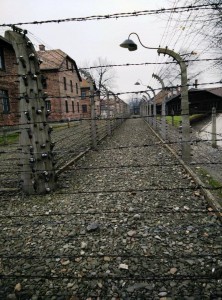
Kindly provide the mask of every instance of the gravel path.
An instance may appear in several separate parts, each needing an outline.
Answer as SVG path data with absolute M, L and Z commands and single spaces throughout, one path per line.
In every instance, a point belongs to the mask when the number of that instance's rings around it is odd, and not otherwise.
M 222 299 L 222 226 L 189 176 L 172 156 L 158 141 L 140 119 L 132 119 L 127 121 L 117 129 L 112 137 L 102 141 L 98 151 L 91 151 L 59 178 L 60 186 L 53 195 L 26 197 L 18 195 L 2 200 L 0 216 L 1 223 L 0 240 L 2 241 L 0 251 L 0 299 L 41 300 L 103 300 L 182 299 Z

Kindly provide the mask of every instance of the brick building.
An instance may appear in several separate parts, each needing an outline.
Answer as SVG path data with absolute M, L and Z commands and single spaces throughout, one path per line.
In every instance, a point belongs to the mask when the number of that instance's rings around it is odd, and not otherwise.
M 19 93 L 18 74 L 16 56 L 13 48 L 11 43 L 4 38 L 0 36 L 0 125 L 11 125 L 18 124 L 19 114 L 19 110 L 18 106 L 19 100 Z
M 50 96 L 46 99 L 48 100 L 47 105 L 51 112 L 48 118 L 51 121 L 59 121 L 77 119 L 81 117 L 81 95 L 80 84 L 82 80 L 75 61 L 60 49 L 54 50 L 45 50 L 45 45 L 40 45 L 37 53 L 39 57 L 42 61 L 40 68 L 42 75 L 42 79 L 44 90 Z
M 44 45 L 40 45 L 37 54 L 41 60 L 40 70 L 42 75 L 42 80 L 44 91 L 48 93 L 47 103 L 47 107 L 51 112 L 48 118 L 51 121 L 63 121 L 82 118 L 90 118 L 90 89 L 92 89 L 94 93 L 95 106 L 96 110 L 96 115 L 100 116 L 100 100 L 99 93 L 94 83 L 93 83 L 81 78 L 80 74 L 75 61 L 61 50 L 45 50 Z M 0 36 L 0 125 L 18 125 L 19 119 L 19 86 L 16 56 L 12 44 L 4 38 Z
M 99 91 L 98 91 L 94 82 L 90 82 L 88 78 L 87 80 L 83 78 L 82 77 L 81 88 L 81 99 L 80 103 L 81 115 L 82 118 L 90 118 L 91 114 L 90 97 L 91 92 L 93 91 L 94 96 L 95 106 L 96 116 L 100 116 L 100 98 Z
M 113 93 L 112 92 L 109 96 L 109 100 L 106 98 L 104 98 L 101 102 L 101 117 L 103 118 L 107 118 L 108 116 L 108 115 L 112 118 L 119 117 L 127 113 L 128 111 L 128 105 L 121 99 L 116 95 Z

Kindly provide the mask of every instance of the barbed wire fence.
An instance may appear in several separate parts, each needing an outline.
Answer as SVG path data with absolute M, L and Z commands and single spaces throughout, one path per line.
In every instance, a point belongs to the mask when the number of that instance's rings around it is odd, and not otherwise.
M 144 118 L 161 135 L 161 117 L 146 114 L 135 118 L 129 115 L 127 110 L 108 119 L 88 118 L 47 127 L 51 134 L 50 148 L 57 176 L 61 175 L 60 186 L 53 194 L 34 198 L 18 193 L 21 170 L 19 152 L 29 155 L 33 153 L 32 148 L 24 150 L 19 140 L 20 129 L 13 128 L 13 133 L 7 136 L 7 128 L 4 128 L 0 150 L 2 167 L 0 174 L 3 189 L 0 194 L 2 207 L 0 218 L 3 225 L 1 234 L 4 242 L 3 248 L 0 252 L 1 297 L 11 294 L 14 299 L 25 299 L 33 297 L 37 299 L 78 299 L 78 295 L 83 299 L 120 299 L 149 297 L 185 297 L 191 296 L 216 298 L 221 296 L 221 226 L 217 218 L 218 212 L 207 203 L 200 191 L 201 186 L 196 184 L 183 169 L 181 163 L 173 159 L 163 151 L 162 143 L 171 146 L 180 155 L 181 143 L 180 128 L 176 128 L 170 124 L 166 125 L 167 139 L 162 142 L 144 134 L 148 132 L 146 128 L 139 144 L 122 144 L 117 141 L 101 145 L 101 155 L 100 160 L 104 165 L 87 163 L 73 164 L 77 157 L 84 155 L 90 149 L 97 154 L 94 147 L 108 135 L 111 127 L 112 134 L 121 124 L 134 134 L 134 122 Z M 178 167 L 178 174 L 185 180 L 176 185 L 168 180 L 156 182 L 151 180 L 147 186 L 140 186 L 135 182 L 125 186 L 120 179 L 128 176 L 128 172 L 132 169 L 143 176 L 143 169 L 152 179 L 152 172 L 156 172 L 158 177 L 170 167 Z M 87 175 L 96 178 L 96 174 L 107 176 L 104 172 L 113 168 L 122 172 L 113 188 L 107 179 L 105 187 L 98 178 L 97 185 L 88 186 Z M 122 151 L 123 156 L 132 151 L 133 155 L 126 166 L 113 161 L 112 167 L 106 163 L 113 150 Z M 155 163 L 146 164 L 138 159 L 140 151 L 154 149 L 160 155 Z M 71 190 L 65 180 L 68 173 L 75 172 L 75 184 Z M 195 165 L 222 164 L 211 157 L 208 161 L 195 162 Z M 210 143 L 207 139 L 193 137 L 192 143 Z M 77 179 L 85 171 L 85 184 L 80 186 Z M 178 248 L 170 240 L 179 235 L 185 239 L 173 241 Z M 207 190 L 221 190 L 221 186 L 215 188 L 204 186 Z M 160 222 L 163 216 L 168 216 L 166 224 Z M 27 131 L 34 122 L 30 122 L 23 130 Z M 45 168 L 38 168 L 39 173 L 46 172 Z M 202 240 L 201 248 L 194 242 Z M 129 125 L 124 121 L 131 122 L 129 129 L 125 127 Z M 36 155 L 43 152 L 35 150 Z M 69 198 L 66 204 L 64 196 Z M 100 223 L 95 222 L 100 216 Z M 149 198 L 150 207 L 146 204 Z

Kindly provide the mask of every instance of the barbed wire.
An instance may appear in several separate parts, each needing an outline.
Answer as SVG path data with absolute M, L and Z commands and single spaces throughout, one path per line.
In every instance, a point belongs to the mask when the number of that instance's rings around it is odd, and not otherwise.
M 94 118 L 88 117 L 81 117 L 64 121 L 58 121 L 48 120 L 47 125 L 51 126 L 55 126 L 56 129 L 62 128 L 64 127 L 69 128 L 66 124 L 70 123 L 70 127 L 72 123 L 76 123 L 80 124 L 85 123 L 89 124 L 90 123 L 86 121 L 91 121 L 93 120 L 99 122 L 105 122 L 123 120 L 135 120 L 135 121 L 139 119 L 145 120 L 148 118 L 155 118 L 155 117 L 160 121 L 162 117 L 162 115 L 158 113 L 157 115 L 152 114 L 148 115 L 121 115 L 113 116 L 109 118 L 100 118 L 99 116 Z M 33 122 L 29 121 L 29 122 L 20 123 L 20 122 L 12 124 L 5 124 L 3 125 L 4 129 L 8 127 L 15 127 L 18 125 L 24 125 L 41 124 L 45 124 L 46 122 L 44 121 L 39 121 Z M 165 117 L 175 118 L 176 117 L 189 116 L 193 116 L 188 113 L 177 114 L 179 115 L 166 114 Z M 195 115 L 200 114 L 198 115 L 207 114 L 205 113 L 211 114 L 212 110 L 210 109 L 202 111 L 204 110 L 199 111 L 194 114 Z M 200 132 L 213 133 L 208 131 L 203 130 L 198 131 Z M 215 133 L 215 135 L 222 136 L 222 134 L 218 133 Z M 222 110 L 217 110 L 217 113 L 222 113 Z M 17 128 L 16 130 L 18 133 L 21 129 Z M 78 129 L 78 126 L 74 126 L 73 128 Z M 19 111 L 19 113 L 23 112 L 23 113 L 27 111 Z M 56 110 L 51 112 L 59 112 Z M 25 128 L 25 127 L 22 129 L 28 129 L 29 127 Z M 178 128 L 179 130 L 179 125 Z
M 176 64 L 178 63 L 174 61 L 167 61 L 165 62 L 152 62 L 134 63 L 115 64 L 100 65 L 96 66 L 84 67 L 80 67 L 79 70 L 85 70 L 101 68 L 114 67 L 123 67 L 138 66 L 157 65 Z M 221 61 L 222 59 L 222 57 L 218 57 L 214 58 L 210 58 L 194 59 L 184 59 L 184 62 L 191 62 L 210 61 Z M 5 77 L 21 76 L 21 77 L 25 75 L 23 74 L 14 73 L 12 74 L 8 74 L 0 75 L 0 78 Z M 71 72 L 72 70 L 73 69 L 65 68 L 64 69 L 56 70 L 56 72 L 67 72 L 67 71 Z M 39 70 L 42 71 L 44 74 L 44 69 Z
M 102 68 L 109 67 L 122 67 L 135 66 L 139 66 L 156 65 L 174 64 L 177 64 L 177 62 L 173 61 L 168 61 L 164 62 L 150 62 L 138 63 L 134 63 L 116 64 L 102 65 L 98 66 L 84 67 L 79 68 L 85 70 L 90 69 Z M 184 62 L 191 62 L 208 61 L 213 61 L 222 60 L 222 57 L 218 57 L 220 58 L 211 58 L 193 59 L 184 59 Z
M 60 237 L 61 241 L 70 242 L 74 241 L 75 242 L 82 241 L 83 238 L 85 238 L 89 237 L 89 234 L 85 233 L 86 234 L 80 234 L 79 236 L 73 235 L 72 236 Z M 153 237 L 157 236 L 157 234 L 161 235 L 159 230 L 156 233 L 148 234 L 144 237 L 145 236 L 134 235 L 133 239 L 138 241 L 143 240 L 148 237 Z M 218 232 L 214 232 L 216 233 L 211 233 L 207 235 L 207 238 L 205 235 L 205 245 L 209 245 L 213 244 L 207 239 L 211 238 L 215 238 L 218 236 Z M 118 232 L 118 228 L 114 228 L 116 227 L 114 225 L 113 228 L 109 228 L 109 234 L 111 238 L 115 238 Z M 15 241 L 19 239 L 19 240 L 22 238 L 17 235 L 18 236 L 3 237 L 4 241 L 10 240 Z M 41 222 L 41 223 L 34 224 L 32 223 L 26 225 L 31 226 L 36 226 L 40 225 L 47 226 L 47 223 Z M 57 237 L 47 236 L 43 239 L 53 241 L 58 239 Z M 199 233 L 200 238 L 201 237 L 207 232 L 209 228 L 207 227 L 205 232 L 204 229 L 202 234 L 201 235 L 198 231 L 193 231 L 195 234 Z M 103 236 L 102 235 L 102 234 L 97 232 L 96 234 L 94 231 L 93 236 L 94 238 Z M 58 221 L 57 225 L 60 225 L 65 224 L 65 221 L 60 223 Z M 6 225 L 10 228 L 15 228 L 20 226 L 10 226 Z M 187 236 L 188 234 L 184 228 L 184 235 Z M 124 229 L 128 230 L 132 228 L 133 227 L 127 227 Z M 164 232 L 163 230 L 163 235 L 164 235 L 170 232 Z M 215 230 L 216 226 L 210 229 Z M 56 224 L 49 223 L 50 226 Z M 180 230 L 178 233 L 182 234 L 181 233 Z M 192 232 L 192 231 L 188 232 L 192 234 Z M 163 236 L 162 239 L 163 240 L 165 236 Z M 128 239 L 132 239 L 129 236 Z M 144 231 L 144 235 L 145 233 L 147 231 Z M 160 241 L 161 240 L 157 238 L 157 240 L 159 240 Z M 73 226 L 76 224 L 72 224 Z M 216 254 L 218 254 L 217 252 L 216 250 Z M 185 216 L 188 217 L 188 215 Z M 77 257 L 79 257 L 78 254 Z M 1 254 L 0 257 L 1 259 Z
M 106 275 L 96 275 L 96 279 L 100 279 L 104 280 L 111 279 L 115 280 L 144 281 L 159 281 L 163 282 L 168 281 L 180 281 L 189 280 L 196 281 L 201 280 L 216 281 L 222 277 L 215 275 L 182 275 L 165 275 L 159 276 L 161 275 L 150 276 L 148 277 L 144 276 L 144 277 L 136 275 L 132 277 L 126 276 L 114 275 L 110 275 L 104 274 Z M 37 278 L 54 280 L 58 279 L 60 280 L 64 279 L 64 276 L 52 275 L 30 275 L 25 275 L 21 273 L 22 274 L 11 275 L 13 274 L 4 275 L 6 274 L 0 274 L 0 278 L 2 279 L 7 278 L 20 279 L 24 278 L 35 279 Z M 80 277 L 88 280 L 95 280 L 95 275 L 90 276 L 88 275 L 84 275 L 84 274 Z M 78 279 L 79 281 L 80 276 L 70 275 L 66 275 L 65 278 L 68 279 Z
M 222 225 L 218 223 L 206 225 L 206 224 L 198 226 L 192 226 L 192 230 L 189 230 L 190 223 L 179 226 L 173 226 L 169 225 L 165 228 L 155 227 L 151 227 L 151 231 L 147 230 L 143 227 L 143 232 L 150 236 L 160 234 L 164 234 L 177 231 L 186 235 L 190 233 L 197 233 L 201 235 L 209 229 L 215 229 L 216 227 L 222 229 Z M 79 214 L 72 215 L 73 219 L 59 220 L 58 219 L 54 220 L 42 219 L 38 220 L 34 219 L 35 217 L 31 217 L 34 220 L 31 220 L 29 215 L 27 222 L 16 220 L 23 217 L 22 216 L 10 217 L 10 222 L 6 223 L 7 228 L 15 228 L 29 226 L 47 225 L 51 225 L 55 226 L 63 224 L 67 224 L 67 220 L 71 226 L 77 226 L 81 225 L 77 222 L 72 222 L 78 215 L 83 216 L 81 213 Z M 101 235 L 101 231 L 113 229 L 113 232 L 109 234 L 116 235 L 116 231 L 121 230 L 127 230 L 132 228 L 132 225 L 127 225 L 119 226 L 115 224 L 112 224 L 112 216 L 106 216 L 106 224 L 102 223 L 98 224 L 99 229 L 96 235 L 99 236 Z M 163 211 L 152 212 L 147 215 L 171 215 L 175 217 L 179 214 L 182 222 L 182 217 L 186 219 L 189 214 L 189 217 L 199 215 L 200 218 L 199 213 L 193 212 L 185 209 L 180 212 L 173 211 L 169 212 Z M 221 211 L 208 211 L 206 208 L 206 211 L 200 213 L 206 216 L 207 215 L 215 216 L 217 214 L 221 214 Z M 67 217 L 72 216 L 67 214 L 61 215 L 55 215 L 52 212 L 52 217 Z M 134 235 L 134 238 L 140 239 L 144 238 L 143 234 L 139 233 Z M 208 237 L 217 236 L 218 233 L 214 232 L 208 233 Z M 99 213 L 92 213 L 88 214 L 84 215 L 88 217 L 99 215 Z M 62 240 L 66 240 L 72 238 L 68 235 L 59 238 Z M 119 212 L 119 216 L 114 217 L 123 217 L 124 213 L 128 215 L 128 212 Z M 18 239 L 19 235 L 16 236 L 12 235 L 8 238 L 13 239 Z M 81 239 L 82 233 L 79 237 L 74 233 L 75 240 Z M 143 219 L 142 215 L 146 213 L 144 213 L 139 211 L 141 222 Z M 86 224 L 90 224 L 90 219 L 84 226 L 82 223 L 82 227 L 87 228 Z M 51 215 L 50 213 L 46 213 L 46 217 L 49 218 Z M 201 234 L 200 230 L 204 230 Z M 87 236 L 87 231 L 84 235 Z M 53 237 L 47 237 L 50 239 Z M 109 213 L 112 215 L 112 212 Z
M 184 166 L 180 163 L 170 163 L 166 164 L 163 163 L 159 164 L 155 164 L 141 165 L 143 164 L 135 165 L 119 165 L 111 167 L 110 166 L 90 167 L 68 167 L 67 170 L 70 171 L 82 171 L 105 170 L 126 169 L 134 169 L 138 168 L 140 169 L 144 169 L 152 167 L 168 167 L 170 168 L 175 166 L 179 166 L 183 167 Z M 208 162 L 204 161 L 202 162 L 192 162 L 188 165 L 193 166 L 207 166 L 222 165 L 222 161 L 220 162 Z M 0 171 L 0 174 L 11 174 L 15 173 L 15 167 L 14 165 L 13 170 L 8 170 L 8 166 L 6 163 L 6 165 L 2 163 L 2 171 Z M 22 170 L 21 171 L 18 167 L 17 171 L 19 174 L 23 173 L 27 173 L 29 174 L 31 172 Z M 64 151 L 64 150 L 60 152 L 62 153 L 67 152 L 67 153 L 72 154 L 76 154 L 76 152 Z M 44 169 L 35 169 L 35 172 L 43 172 L 46 170 Z M 55 172 L 60 170 L 60 168 L 55 167 L 54 170 Z M 9 161 L 14 160 L 12 159 L 10 158 L 8 159 L 4 159 L 4 161 Z M 4 178 L 3 180 L 1 178 L 0 182 L 4 182 Z M 14 159 L 15 160 L 19 160 L 19 158 L 14 158 Z M 21 167 L 20 163 L 16 166 Z M 2 153 L 9 153 L 6 151 Z M 11 179 L 11 181 L 13 181 L 14 182 L 15 181 Z M 27 154 L 31 154 L 29 153 L 27 152 Z M 5 167 L 6 169 L 3 168 Z
M 99 190 L 73 190 L 65 192 L 66 191 L 55 191 L 53 195 L 72 195 L 91 194 L 101 194 L 122 193 L 140 193 L 154 191 L 195 191 L 199 189 L 203 189 L 213 191 L 220 190 L 222 189 L 222 185 L 220 186 L 215 187 L 207 186 L 200 184 L 196 184 L 195 187 L 193 186 L 170 187 L 153 187 L 137 189 L 130 188 L 128 189 L 119 189 Z M 27 186 L 32 186 L 31 184 L 29 185 L 24 185 Z M 0 190 L 0 192 L 4 191 L 5 190 Z
M 212 191 L 215 191 L 222 190 L 222 185 L 215 187 L 210 186 L 206 186 L 202 184 L 196 184 L 195 186 L 191 186 L 171 187 L 153 187 L 137 189 L 130 188 L 128 189 L 118 189 L 98 190 L 83 190 L 63 191 L 57 191 L 52 195 L 78 195 L 85 194 L 83 195 L 89 194 L 93 195 L 98 194 L 105 194 L 120 193 L 118 194 L 125 193 L 142 193 L 154 191 L 195 191 L 201 189 Z M 29 184 L 31 185 L 22 185 L 27 187 L 33 185 Z M 0 190 L 0 192 L 4 192 L 4 188 L 3 190 Z M 10 200 L 6 200 L 4 201 L 8 201 Z
M 195 143 L 203 143 L 208 142 L 206 143 L 212 142 L 208 139 L 203 139 L 197 138 L 199 139 L 193 139 L 190 141 L 185 141 L 179 140 L 164 142 L 156 142 L 147 144 L 135 145 L 126 145 L 114 147 L 106 148 L 101 148 L 100 151 L 107 151 L 118 150 L 133 149 L 144 148 L 160 146 L 169 145 L 173 145 L 178 144 L 180 145 L 184 143 L 194 144 Z M 30 154 L 29 150 L 28 152 L 22 150 L 22 147 L 25 145 L 19 144 L 20 147 L 15 150 L 10 150 L 12 151 L 6 150 L 2 150 L 1 149 L 0 154 L 13 153 L 18 153 L 18 150 L 21 150 L 21 152 L 19 153 L 26 154 Z M 65 153 L 71 154 L 75 154 L 77 150 L 66 150 L 63 149 L 59 150 L 54 150 L 53 153 L 56 154 L 62 153 L 63 154 L 67 154 Z M 65 137 L 60 139 L 56 142 L 60 142 L 67 139 L 67 137 Z M 190 162 L 191 165 L 200 164 L 205 164 L 201 162 L 197 163 Z M 220 164 L 220 162 L 209 162 L 209 164 Z M 147 166 L 159 166 L 159 164 L 151 164 Z M 222 139 L 215 139 L 216 142 L 221 142 L 222 140 Z M 31 154 L 39 154 L 43 152 L 41 152 L 34 152 Z M 16 160 L 19 158 L 10 158 L 8 160 Z M 144 167 L 139 165 L 137 166 L 133 166 L 135 167 L 139 167 L 143 168 Z M 116 168 L 123 168 L 123 166 L 117 166 L 119 167 L 115 167 Z M 92 148 L 91 151 L 97 151 Z M 78 138 L 82 141 L 82 137 Z M 2 167 L 5 166 L 3 162 Z M 70 149 L 72 149 L 72 146 L 70 146 Z M 40 171 L 42 170 L 38 170 L 36 171 Z M 85 139 L 88 140 L 88 138 Z M 168 166 L 168 164 L 165 165 Z M 109 168 L 115 168 L 111 167 Z M 106 167 L 101 167 L 104 168 Z
M 174 206 L 175 207 L 166 207 L 166 209 L 163 209 L 164 207 L 160 209 L 152 210 L 146 211 L 148 210 L 140 210 L 136 209 L 132 211 L 128 210 L 129 209 L 119 211 L 105 210 L 107 211 L 102 210 L 90 212 L 74 211 L 64 212 L 60 212 L 46 211 L 45 213 L 33 214 L 31 211 L 29 214 L 25 214 L 15 215 L 11 214 L 7 215 L 8 214 L 0 215 L 1 220 L 2 219 L 6 219 L 25 218 L 31 218 L 42 217 L 46 218 L 58 216 L 73 216 L 74 219 L 76 214 L 77 215 L 92 215 L 107 214 L 109 215 L 107 219 L 108 220 L 110 216 L 110 215 L 127 214 L 131 215 L 140 214 L 157 214 L 161 213 L 166 214 L 204 214 L 208 213 L 212 214 L 217 213 L 222 213 L 222 210 L 220 211 L 215 210 L 211 208 L 210 210 L 207 208 L 200 210 L 202 209 L 190 209 L 192 208 L 186 206 L 182 207 L 178 207 Z M 214 225 L 211 224 L 207 226 L 205 225 L 196 226 L 198 225 L 192 226 L 192 231 L 199 228 L 213 227 Z M 181 230 L 187 230 L 187 226 L 186 225 L 182 225 L 180 226 L 171 228 L 172 231 L 180 229 Z M 161 231 L 165 231 L 165 229 L 161 229 Z M 37 221 L 32 221 L 35 222 L 39 222 Z
M 177 7 L 169 8 L 165 8 L 148 10 L 136 11 L 132 12 L 120 13 L 101 15 L 94 15 L 86 17 L 77 17 L 61 19 L 48 20 L 40 21 L 20 22 L 16 23 L 0 24 L 0 27 L 4 27 L 7 26 L 11 27 L 13 26 L 30 25 L 34 25 L 50 23 L 55 23 L 59 24 L 65 22 L 75 22 L 73 21 L 79 22 L 83 21 L 100 20 L 116 19 L 120 18 L 133 17 L 149 15 L 161 14 L 168 13 L 172 13 L 187 12 L 197 10 L 199 11 L 204 10 L 217 10 L 219 5 L 217 4 L 219 3 L 213 3 L 211 4 L 193 5 Z
M 82 259 L 91 257 L 94 258 L 99 258 L 103 259 L 105 257 L 115 258 L 119 257 L 128 258 L 132 257 L 133 258 L 139 258 L 143 259 L 145 258 L 148 260 L 158 260 L 165 259 L 169 260 L 185 258 L 206 258 L 209 260 L 213 258 L 220 258 L 222 254 L 214 254 L 210 253 L 204 254 L 196 254 L 172 256 L 164 255 L 148 255 L 142 254 L 138 255 L 132 254 L 125 254 L 121 253 L 117 254 L 109 253 L 105 253 L 107 254 L 100 254 L 94 255 L 96 254 L 87 255 L 83 255 L 79 254 L 79 255 L 66 254 L 60 255 L 62 254 L 54 255 L 4 255 L 0 255 L 1 258 L 10 259 L 19 259 L 17 258 L 26 259 L 37 259 L 44 258 L 42 259 L 55 258 L 55 259 L 62 258 L 70 258 L 68 259 L 82 258 Z
M 64 96 L 56 95 L 47 95 L 46 101 L 52 99 L 64 99 L 69 100 L 69 99 L 73 101 L 78 99 L 79 98 L 80 100 L 88 99 L 86 98 L 90 99 L 94 96 L 94 97 L 98 96 L 97 92 L 96 91 L 94 95 L 89 95 L 84 96 L 84 99 L 83 99 L 81 95 L 68 95 Z M 117 96 L 127 94 L 141 94 L 146 92 L 150 89 L 146 90 L 148 89 L 144 90 L 132 91 L 120 92 L 116 92 L 115 95 Z M 189 87 L 193 87 L 195 85 L 193 84 L 189 84 L 189 83 L 185 85 L 176 85 L 166 86 L 165 88 L 166 90 L 176 88 L 181 88 L 185 86 Z M 218 84 L 222 85 L 222 81 L 221 80 L 219 81 L 207 82 L 201 83 L 197 83 L 197 86 L 212 85 Z M 25 97 L 24 93 L 18 93 L 18 98 L 16 98 L 16 99 L 21 100 L 21 98 Z M 176 95 L 174 95 L 168 99 L 168 101 L 173 98 L 174 98 L 179 95 L 180 95 L 180 93 Z M 204 91 L 195 89 L 195 93 L 200 93 Z M 37 99 L 40 97 L 29 97 L 27 98 L 31 100 L 33 99 Z M 155 88 L 154 91 L 160 91 L 163 89 L 161 88 Z M 120 99 L 117 100 L 117 104 L 119 100 L 128 105 L 130 105 Z M 15 98 L 9 97 L 8 99 L 14 100 Z M 109 100 L 112 101 L 112 99 Z M 3 113 L 4 112 L 0 113 L 3 114 Z

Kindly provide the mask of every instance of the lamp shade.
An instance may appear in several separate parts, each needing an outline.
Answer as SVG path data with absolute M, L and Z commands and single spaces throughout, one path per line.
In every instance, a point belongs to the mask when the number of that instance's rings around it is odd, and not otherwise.
M 134 51 L 137 50 L 137 45 L 130 39 L 125 40 L 122 44 L 121 42 L 120 47 L 126 48 L 130 51 Z

